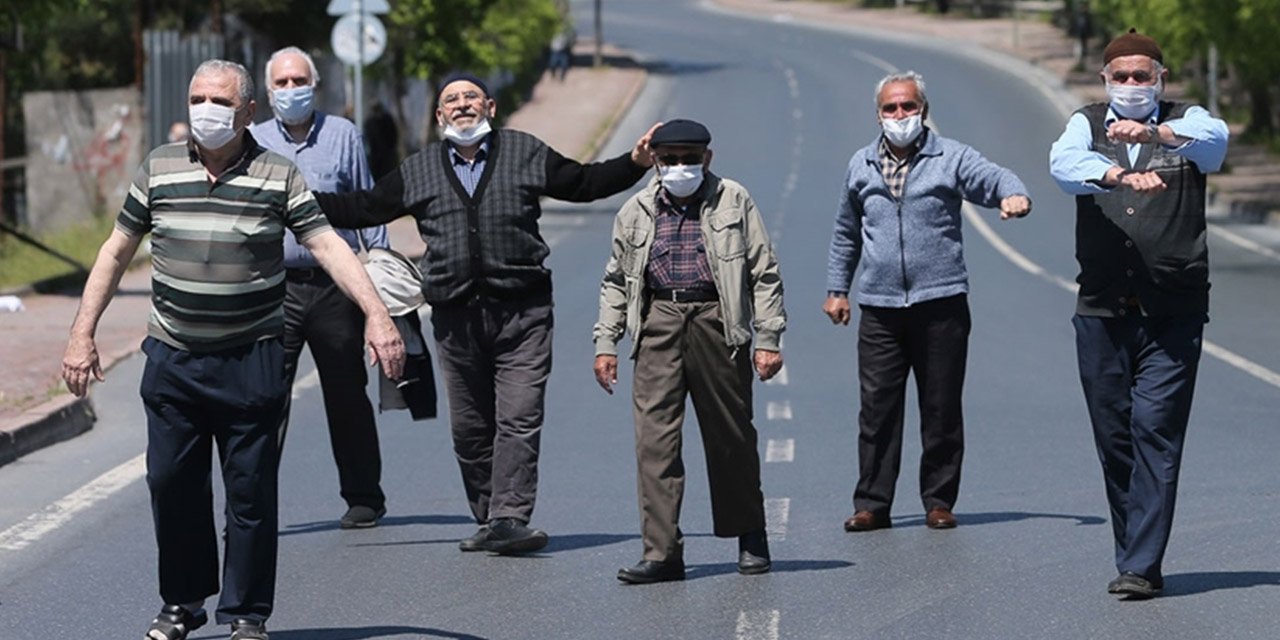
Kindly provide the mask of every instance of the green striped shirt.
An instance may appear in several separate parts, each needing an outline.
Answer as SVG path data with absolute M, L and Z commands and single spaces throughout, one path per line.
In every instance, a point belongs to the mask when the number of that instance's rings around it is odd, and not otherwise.
M 287 226 L 301 242 L 330 228 L 298 169 L 284 157 L 261 148 L 246 131 L 246 152 L 236 164 L 212 183 L 190 144 L 171 143 L 154 149 L 140 167 L 116 222 L 116 228 L 132 237 L 152 233 L 152 308 L 148 325 L 149 335 L 177 348 L 197 352 L 215 351 L 282 335 L 284 294 L 283 237 Z

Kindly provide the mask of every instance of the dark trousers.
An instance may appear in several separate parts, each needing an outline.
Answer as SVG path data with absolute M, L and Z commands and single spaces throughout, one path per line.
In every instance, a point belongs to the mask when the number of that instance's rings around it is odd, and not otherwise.
M 1106 318 L 1076 315 L 1074 319 L 1080 375 L 1102 467 L 1111 513 L 1118 571 L 1136 573 L 1156 581 L 1162 580 L 1162 562 L 1172 527 L 1181 457 L 1201 351 L 1204 315 L 1153 317 Z
M 683 561 L 683 540 L 678 524 L 684 490 L 685 470 L 681 454 L 686 398 L 691 396 L 703 441 L 710 486 L 714 535 L 730 538 L 765 529 L 757 433 L 753 425 L 752 386 L 753 374 L 751 345 L 734 348 L 726 345 L 718 302 L 684 303 L 653 300 L 641 324 L 633 387 L 639 500 L 645 561 Z
M 891 508 L 901 461 L 907 374 L 914 372 L 919 402 L 922 454 L 920 465 L 920 494 L 925 510 L 938 507 L 952 509 L 958 496 L 963 448 L 962 394 L 967 358 L 967 346 L 971 322 L 966 296 L 962 294 L 902 308 L 861 307 L 858 342 L 858 358 L 860 389 L 859 436 L 859 479 L 854 496 L 855 509 L 887 514 Z
M 385 497 L 380 487 L 381 463 L 378 435 L 372 407 L 366 393 L 367 374 L 364 362 L 364 317 L 361 311 L 322 270 L 318 269 L 290 269 L 284 306 L 285 326 L 284 340 L 286 381 L 292 385 L 303 344 L 309 347 L 319 375 L 332 450 L 338 471 L 341 496 L 349 506 L 363 505 L 378 510 L 385 506 Z M 288 424 L 288 411 L 281 427 L 280 442 L 282 448 Z
M 474 517 L 480 524 L 498 518 L 513 518 L 528 523 L 536 501 L 540 444 L 546 385 L 551 370 L 554 317 L 550 295 L 515 300 L 473 299 L 466 303 L 439 305 L 433 308 L 432 321 L 449 408 L 452 435 L 467 497 Z
M 191 353 L 147 337 L 142 346 L 147 358 L 140 389 L 148 422 L 147 472 L 159 557 L 160 595 L 166 604 L 197 602 L 219 591 L 217 534 L 214 523 L 211 472 L 212 446 L 216 442 L 226 496 L 226 543 L 221 594 L 215 617 L 221 625 L 237 618 L 265 620 L 272 611 L 277 559 L 277 431 L 289 392 L 283 376 L 283 349 L 279 340 L 262 340 L 254 344 L 213 353 Z

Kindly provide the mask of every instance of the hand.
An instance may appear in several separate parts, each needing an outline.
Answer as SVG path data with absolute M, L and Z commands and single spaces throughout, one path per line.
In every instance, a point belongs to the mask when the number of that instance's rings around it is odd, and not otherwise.
M 381 363 L 382 369 L 387 378 L 397 380 L 403 376 L 405 359 L 405 346 L 399 332 L 388 315 L 384 313 L 375 315 L 371 315 L 366 319 L 365 338 L 369 351 L 369 365 Z
M 780 352 L 757 349 L 754 353 L 754 364 L 760 380 L 767 381 L 776 375 L 783 365 L 783 359 Z
M 62 367 L 62 376 L 69 390 L 77 397 L 84 397 L 87 393 L 91 376 L 100 382 L 105 380 L 100 364 L 95 342 L 92 337 L 73 335 L 69 341 L 65 351 Z
M 1124 175 L 1120 180 L 1120 185 L 1125 186 L 1139 193 L 1147 193 L 1152 194 L 1164 191 L 1168 187 L 1163 180 L 1155 171 L 1149 171 L 1147 172 L 1131 172 Z
M 1031 201 L 1026 195 L 1015 195 L 1003 199 L 1000 204 L 1001 220 L 1024 217 L 1030 213 L 1031 207 Z
M 1151 130 L 1146 124 L 1131 120 L 1116 120 L 1107 130 L 1107 139 L 1117 142 L 1145 144 L 1153 141 Z
M 649 144 L 650 139 L 654 133 L 663 123 L 659 122 L 653 125 L 636 143 L 631 153 L 631 159 L 636 165 L 648 168 L 653 167 L 653 160 Z
M 612 396 L 613 392 L 612 385 L 617 384 L 617 359 L 616 355 L 601 354 L 596 356 L 593 369 L 597 383 L 608 393 Z
M 823 311 L 831 320 L 833 324 L 848 325 L 851 318 L 851 309 L 848 297 L 832 296 L 828 296 L 823 306 Z

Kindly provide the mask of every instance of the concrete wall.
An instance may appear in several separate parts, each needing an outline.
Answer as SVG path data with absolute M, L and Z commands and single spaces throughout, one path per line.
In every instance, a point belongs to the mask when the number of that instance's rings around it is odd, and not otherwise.
M 134 174 L 144 155 L 143 143 L 141 97 L 133 88 L 82 91 L 31 92 L 22 96 L 28 160 L 26 171 L 27 223 L 37 233 L 54 231 L 87 219 L 96 213 L 114 214 L 122 204 Z

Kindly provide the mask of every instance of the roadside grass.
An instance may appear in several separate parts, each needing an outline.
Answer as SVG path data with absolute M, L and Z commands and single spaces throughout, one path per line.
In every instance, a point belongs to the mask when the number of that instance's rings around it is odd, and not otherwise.
M 28 285 L 53 278 L 70 274 L 76 271 L 72 266 L 6 233 L 0 232 L 0 289 Z M 115 221 L 114 217 L 103 215 L 64 230 L 36 237 L 45 245 L 81 263 L 87 268 L 91 266 L 101 245 L 109 235 Z

